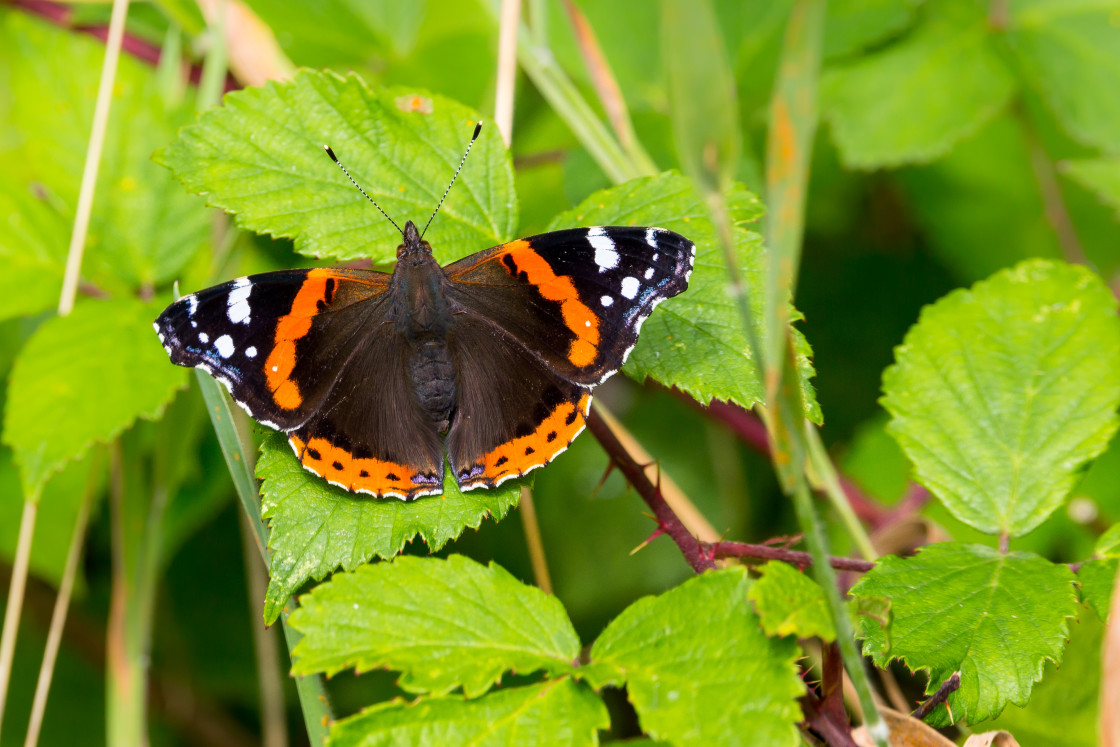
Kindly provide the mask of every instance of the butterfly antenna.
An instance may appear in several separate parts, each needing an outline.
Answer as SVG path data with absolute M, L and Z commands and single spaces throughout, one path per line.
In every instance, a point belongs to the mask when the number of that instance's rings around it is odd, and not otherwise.
M 476 125 L 471 139 L 466 148 L 459 165 L 454 174 L 452 179 L 424 228 L 420 235 L 421 239 L 445 200 L 451 188 L 460 172 L 473 145 L 480 133 L 482 125 L 480 120 Z
M 329 145 L 323 145 L 327 154 L 342 171 L 363 196 L 373 204 L 382 214 L 403 236 L 404 232 L 400 228 L 392 219 L 364 189 L 357 183 L 343 164 L 339 160 Z

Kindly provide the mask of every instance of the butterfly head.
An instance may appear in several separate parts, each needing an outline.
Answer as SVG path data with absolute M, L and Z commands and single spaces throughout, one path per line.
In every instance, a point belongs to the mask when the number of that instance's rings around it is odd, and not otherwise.
M 396 255 L 399 262 L 409 260 L 415 264 L 430 261 L 432 257 L 432 248 L 427 242 L 423 241 L 417 228 L 412 221 L 407 221 L 402 232 L 403 243 L 397 247 Z

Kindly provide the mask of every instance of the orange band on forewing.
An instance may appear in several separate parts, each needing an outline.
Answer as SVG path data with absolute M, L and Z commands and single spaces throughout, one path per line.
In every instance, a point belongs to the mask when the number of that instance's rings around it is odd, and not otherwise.
M 521 475 L 531 469 L 548 463 L 567 447 L 584 428 L 590 394 L 583 394 L 578 402 L 564 402 L 558 405 L 532 433 L 501 445 L 484 455 L 481 460 L 483 471 L 480 482 L 495 483 L 510 475 Z
M 569 362 L 577 366 L 588 366 L 596 360 L 600 338 L 599 319 L 581 299 L 571 279 L 567 277 L 556 275 L 546 260 L 532 249 L 530 243 L 523 240 L 517 240 L 504 245 L 518 272 L 525 272 L 529 282 L 537 287 L 542 296 L 548 300 L 560 302 L 564 323 L 575 336 L 568 353 Z
M 415 493 L 431 494 L 441 492 L 441 485 L 414 482 L 412 478 L 419 473 L 406 466 L 370 458 L 360 458 L 322 438 L 313 438 L 305 443 L 298 436 L 290 435 L 289 440 L 299 456 L 301 464 L 311 472 L 350 491 L 367 491 L 379 497 L 389 494 L 411 498 Z
M 290 312 L 278 320 L 274 337 L 274 345 L 265 365 L 266 379 L 276 404 L 283 409 L 290 410 L 297 408 L 302 404 L 303 399 L 297 383 L 290 378 L 296 364 L 296 343 L 310 331 L 313 316 L 319 313 L 319 302 L 328 302 L 327 289 L 331 271 L 324 269 L 312 269 L 308 273 L 293 302 Z

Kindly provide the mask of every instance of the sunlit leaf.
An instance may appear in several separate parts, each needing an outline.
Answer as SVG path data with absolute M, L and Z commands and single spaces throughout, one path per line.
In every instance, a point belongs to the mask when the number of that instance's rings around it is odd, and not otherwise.
M 772 561 L 757 568 L 762 577 L 751 586 L 748 596 L 760 618 L 762 626 L 768 635 L 793 635 L 798 638 L 819 637 L 826 641 L 835 640 L 835 630 L 822 589 L 807 575 L 787 563 Z

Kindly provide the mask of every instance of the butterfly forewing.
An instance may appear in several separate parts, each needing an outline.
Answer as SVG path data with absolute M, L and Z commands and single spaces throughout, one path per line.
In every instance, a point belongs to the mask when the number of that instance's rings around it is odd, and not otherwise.
M 508 332 L 559 374 L 578 384 L 596 385 L 620 368 L 635 343 L 641 325 L 658 303 L 685 290 L 694 260 L 695 246 L 679 234 L 660 228 L 594 227 L 558 231 L 510 242 L 464 259 L 444 268 L 452 283 L 450 294 L 467 312 Z

